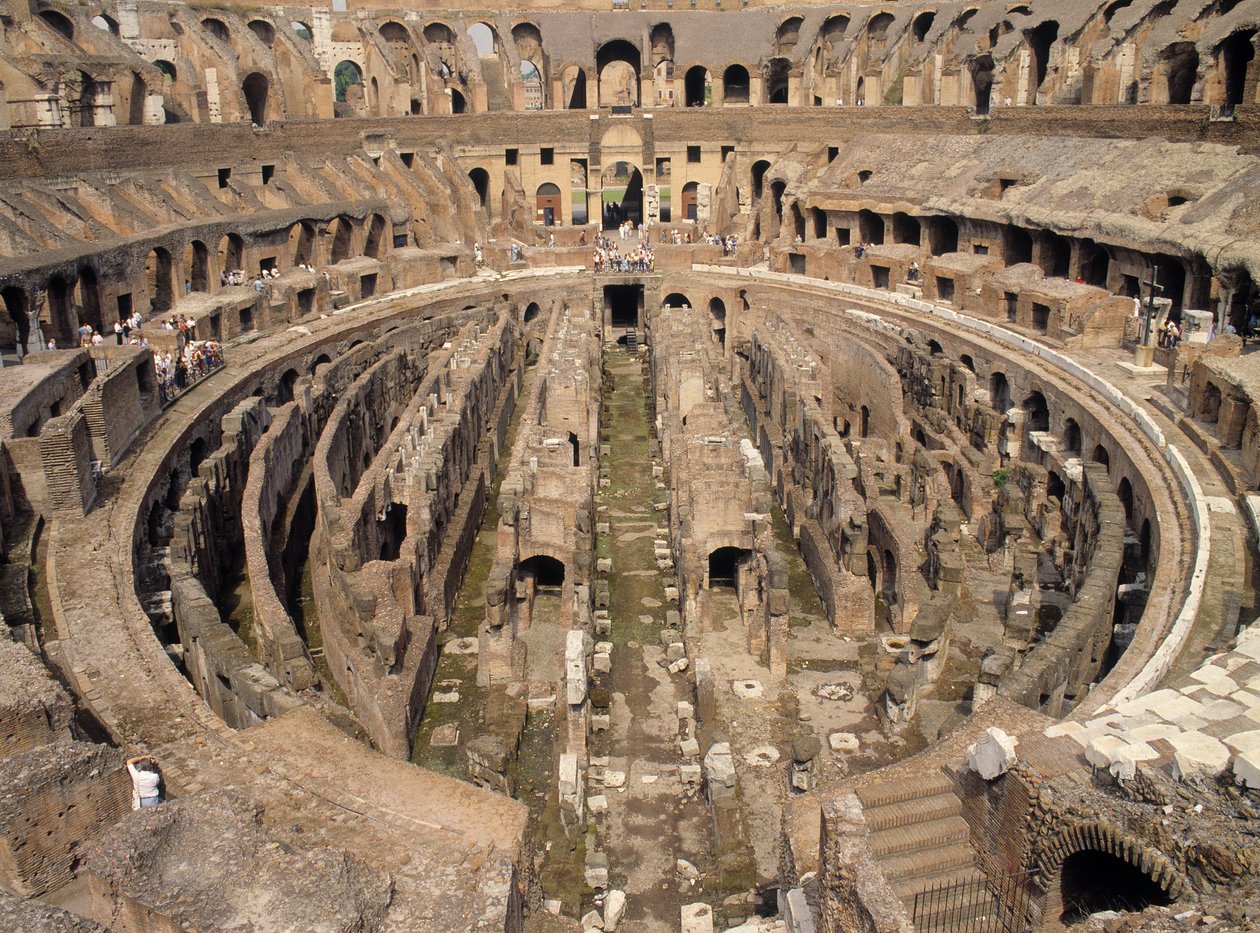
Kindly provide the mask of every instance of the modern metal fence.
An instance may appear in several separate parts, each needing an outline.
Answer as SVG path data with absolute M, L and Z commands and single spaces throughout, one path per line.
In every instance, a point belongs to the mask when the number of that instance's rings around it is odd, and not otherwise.
M 1022 872 L 975 880 L 940 884 L 914 895 L 913 922 L 916 933 L 1034 933 L 1031 897 L 1033 875 Z

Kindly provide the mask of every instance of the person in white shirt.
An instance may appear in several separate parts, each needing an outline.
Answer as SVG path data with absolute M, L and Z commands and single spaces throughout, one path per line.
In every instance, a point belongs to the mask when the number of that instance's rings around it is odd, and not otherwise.
M 160 791 L 161 777 L 154 758 L 150 756 L 137 756 L 127 760 L 127 766 L 133 785 L 132 806 L 134 810 L 156 806 L 162 801 Z

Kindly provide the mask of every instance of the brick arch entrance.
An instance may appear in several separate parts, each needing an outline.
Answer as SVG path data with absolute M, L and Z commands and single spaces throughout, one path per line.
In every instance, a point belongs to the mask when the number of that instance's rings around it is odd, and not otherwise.
M 1187 888 L 1187 881 L 1170 860 L 1155 848 L 1145 845 L 1108 823 L 1097 821 L 1074 826 L 1055 837 L 1038 856 L 1036 868 L 1046 895 L 1043 929 L 1047 931 L 1063 930 L 1065 919 L 1071 920 L 1073 911 L 1091 908 L 1091 896 L 1101 893 L 1089 887 L 1087 878 L 1102 879 L 1107 891 L 1101 895 L 1118 904 L 1123 901 L 1132 905 L 1121 909 L 1141 909 L 1148 904 L 1174 902 Z M 1094 863 L 1107 861 L 1112 870 L 1100 872 Z M 1083 860 L 1092 864 L 1088 865 L 1075 864 Z

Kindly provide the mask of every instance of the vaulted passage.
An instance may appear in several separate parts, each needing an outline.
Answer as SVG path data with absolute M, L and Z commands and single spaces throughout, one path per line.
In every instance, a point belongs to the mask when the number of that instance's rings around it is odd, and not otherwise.
M 1105 910 L 1126 911 L 1140 911 L 1149 906 L 1169 904 L 1171 899 L 1161 887 L 1139 869 L 1111 854 L 1094 850 L 1085 850 L 1069 855 L 1062 865 L 1061 889 L 1063 909 L 1060 920 L 1064 924 L 1080 921 L 1092 914 Z

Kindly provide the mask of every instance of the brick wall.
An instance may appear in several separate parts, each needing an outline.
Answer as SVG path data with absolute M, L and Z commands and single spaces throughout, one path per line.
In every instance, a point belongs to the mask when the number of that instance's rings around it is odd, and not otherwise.
M 0 761 L 0 781 L 7 791 L 0 801 L 0 883 L 26 896 L 37 896 L 70 883 L 82 846 L 131 809 L 131 783 L 121 751 L 102 746 L 76 742 L 61 742 Z

